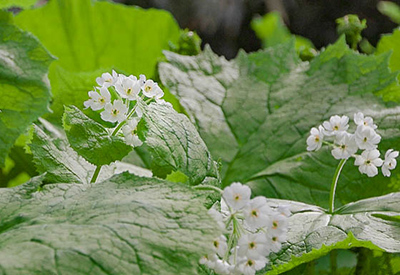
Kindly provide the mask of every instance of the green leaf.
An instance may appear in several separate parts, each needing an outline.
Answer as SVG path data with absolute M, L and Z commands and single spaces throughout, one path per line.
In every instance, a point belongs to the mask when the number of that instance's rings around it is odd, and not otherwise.
M 0 3 L 0 9 L 10 8 L 12 7 L 16 7 L 25 8 L 23 9 L 29 8 L 36 4 L 39 1 L 37 0 L 2 0 Z
M 123 138 L 117 136 L 113 136 L 100 124 L 94 121 L 81 112 L 76 106 L 66 106 L 63 118 L 63 125 L 67 135 L 70 144 L 73 149 L 91 163 L 97 165 L 97 166 L 106 165 L 117 160 L 120 160 L 130 152 L 134 148 L 131 146 L 126 144 Z
M 51 96 L 47 76 L 48 68 L 53 58 L 33 36 L 25 32 L 10 24 L 10 18 L 7 13 L 0 11 L 0 99 L 0 162 L 0 166 L 3 166 L 6 157 L 10 149 L 18 138 L 34 120 L 47 112 Z
M 288 205 L 293 214 L 289 219 L 288 241 L 283 244 L 281 251 L 270 256 L 271 263 L 267 270 L 272 270 L 266 274 L 278 274 L 293 268 L 298 265 L 318 258 L 335 249 L 349 249 L 353 247 L 363 247 L 371 249 L 377 249 L 392 253 L 400 253 L 400 221 L 391 221 L 390 217 L 400 217 L 400 193 L 392 193 L 387 195 L 354 202 L 337 209 L 334 215 L 326 214 L 324 210 L 318 207 L 290 201 L 274 200 L 269 200 L 270 207 L 276 207 L 279 205 Z
M 41 187 L 38 179 L 26 184 L 10 189 L 0 189 L 0 204 L 4 206 L 0 212 L 0 265 L 4 273 L 14 274 L 18 273 L 53 274 L 157 274 L 162 270 L 163 274 L 195 274 L 199 258 L 209 251 L 209 245 L 215 237 L 220 234 L 217 224 L 209 217 L 200 195 L 187 186 L 156 179 L 142 178 L 125 173 L 98 184 L 54 184 Z
M 165 178 L 169 173 L 178 171 L 187 176 L 189 183 L 193 185 L 201 183 L 208 177 L 219 178 L 217 166 L 213 160 L 207 147 L 194 126 L 186 116 L 178 113 L 167 103 L 152 103 L 148 106 L 142 105 L 140 106 L 143 111 L 143 116 L 138 126 L 138 133 L 140 138 L 147 146 L 152 156 L 152 161 L 151 165 L 153 173 L 157 176 Z
M 251 23 L 251 27 L 255 32 L 258 38 L 262 40 L 263 44 L 263 47 L 267 48 L 273 46 L 286 42 L 294 37 L 296 50 L 299 53 L 306 50 L 314 49 L 312 42 L 308 39 L 301 36 L 296 35 L 292 35 L 289 30 L 284 24 L 282 18 L 278 12 L 270 12 L 262 17 L 254 18 Z
M 255 194 L 301 201 L 328 207 L 330 184 L 338 162 L 325 150 L 310 154 L 306 152 L 306 139 L 311 128 L 317 126 L 332 115 L 343 114 L 353 117 L 354 113 L 360 111 L 372 116 L 379 127 L 378 131 L 382 136 L 381 150 L 398 147 L 400 140 L 400 107 L 390 107 L 374 94 L 385 94 L 394 89 L 400 90 L 396 80 L 397 74 L 387 70 L 388 54 L 369 56 L 358 54 L 350 50 L 342 37 L 337 43 L 329 47 L 309 63 L 301 61 L 296 54 L 293 41 L 255 53 L 247 54 L 241 52 L 235 60 L 229 61 L 217 56 L 208 48 L 201 54 L 194 57 L 182 56 L 169 52 L 165 53 L 169 63 L 161 63 L 159 69 L 161 80 L 179 100 L 191 120 L 196 126 L 214 158 L 221 158 L 223 166 L 221 175 L 225 186 L 235 181 L 248 182 L 253 181 L 251 185 Z M 382 176 L 371 178 L 360 174 L 355 166 L 349 161 L 340 179 L 337 194 L 338 205 L 372 196 L 377 196 L 398 190 L 395 184 Z M 399 173 L 395 171 L 394 178 L 398 177 Z
M 169 42 L 177 43 L 180 33 L 179 27 L 171 15 L 165 11 L 151 9 L 145 10 L 141 8 L 112 3 L 105 1 L 100 2 L 88 0 L 53 0 L 44 6 L 37 9 L 23 11 L 15 17 L 16 24 L 23 29 L 31 32 L 38 37 L 45 47 L 59 59 L 51 67 L 49 77 L 54 97 L 54 113 L 47 118 L 52 122 L 59 124 L 63 112 L 62 105 L 75 105 L 80 107 L 88 97 L 87 92 L 93 89 L 95 82 L 95 77 L 100 76 L 102 72 L 110 71 L 114 69 L 121 73 L 137 75 L 144 74 L 149 78 L 154 76 L 157 61 L 162 55 L 162 49 L 168 49 Z
M 394 22 L 398 24 L 400 24 L 400 6 L 397 4 L 393 2 L 387 1 L 379 1 L 377 5 L 378 10 L 383 14 L 387 16 Z
M 384 35 L 382 37 L 378 43 L 376 53 L 379 54 L 390 51 L 392 52 L 389 62 L 389 66 L 392 71 L 396 71 L 400 70 L 400 29 L 396 29 L 392 34 Z

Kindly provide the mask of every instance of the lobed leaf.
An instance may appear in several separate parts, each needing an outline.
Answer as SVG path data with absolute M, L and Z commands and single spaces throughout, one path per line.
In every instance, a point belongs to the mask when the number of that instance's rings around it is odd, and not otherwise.
M 209 251 L 209 245 L 215 237 L 220 234 L 217 224 L 209 217 L 198 194 L 187 186 L 156 179 L 142 178 L 127 173 L 123 173 L 103 182 L 91 185 L 75 184 L 50 184 L 39 188 L 41 181 L 37 179 L 12 189 L 0 189 L 0 265 L 3 273 L 17 274 L 22 273 L 59 274 L 157 274 L 162 270 L 163 274 L 194 274 L 200 257 Z
M 335 249 L 349 249 L 353 247 L 362 247 L 383 250 L 392 253 L 400 253 L 400 221 L 393 219 L 400 216 L 400 193 L 392 193 L 387 195 L 363 200 L 348 204 L 336 210 L 333 215 L 325 213 L 325 211 L 319 207 L 291 201 L 273 200 L 269 200 L 270 207 L 276 207 L 279 205 L 288 205 L 293 214 L 289 219 L 289 223 L 288 240 L 283 246 L 281 251 L 270 256 L 271 264 L 266 270 L 271 270 L 266 274 L 279 274 L 305 262 L 311 261 L 320 257 Z
M 293 40 L 284 44 L 251 54 L 240 53 L 236 59 L 229 61 L 217 56 L 207 47 L 202 54 L 193 57 L 183 56 L 168 52 L 165 53 L 168 63 L 160 63 L 159 70 L 161 80 L 179 100 L 215 158 L 221 158 L 223 163 L 221 175 L 225 186 L 235 181 L 248 182 L 256 195 L 301 201 L 327 207 L 331 180 L 338 162 L 325 150 L 310 154 L 306 150 L 306 139 L 311 128 L 317 126 L 334 114 L 344 114 L 352 117 L 354 113 L 361 111 L 373 117 L 379 126 L 378 131 L 382 136 L 381 150 L 398 147 L 400 136 L 400 107 L 386 103 L 373 94 L 387 94 L 400 89 L 396 80 L 397 74 L 388 70 L 389 55 L 367 56 L 356 53 L 348 48 L 343 36 L 337 43 L 329 47 L 310 62 L 302 62 L 296 54 Z M 360 199 L 389 193 L 399 189 L 389 179 L 379 176 L 372 179 L 360 174 L 356 167 L 348 163 L 340 180 L 337 195 L 338 204 L 343 204 Z M 400 174 L 395 171 L 394 178 Z

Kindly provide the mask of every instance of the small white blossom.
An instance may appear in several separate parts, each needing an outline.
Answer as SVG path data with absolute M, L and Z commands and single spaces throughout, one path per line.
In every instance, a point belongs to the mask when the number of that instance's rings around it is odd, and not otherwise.
M 105 110 L 100 114 L 102 119 L 106 121 L 113 122 L 120 122 L 126 119 L 126 114 L 128 110 L 127 106 L 120 100 L 115 100 L 112 104 L 108 102 L 105 106 Z
M 269 223 L 267 227 L 268 232 L 278 232 L 273 234 L 280 234 L 287 231 L 288 220 L 287 217 L 284 216 L 277 212 L 273 214 L 272 214 L 269 219 Z
M 269 251 L 267 244 L 267 238 L 265 234 L 266 233 L 259 233 L 255 234 L 245 234 L 241 236 L 238 242 L 238 255 L 244 257 L 249 257 L 255 259 L 261 258 L 267 255 L 268 255 Z
M 213 208 L 210 208 L 208 211 L 208 213 L 217 223 L 221 229 L 225 229 L 225 224 L 223 218 L 223 214 L 222 216 L 221 212 L 220 212 Z
M 100 95 L 98 92 L 94 91 L 89 91 L 88 94 L 90 98 L 84 102 L 84 104 L 85 108 L 89 108 L 89 107 L 94 111 L 100 110 L 104 108 L 105 105 L 111 101 L 111 96 L 107 88 L 103 87 L 101 88 L 100 89 Z
M 392 149 L 387 150 L 387 151 L 385 155 L 385 159 L 382 166 L 382 172 L 384 176 L 389 177 L 390 177 L 391 173 L 390 170 L 392 170 L 396 167 L 397 163 L 396 159 L 399 155 L 399 151 L 395 151 Z
M 359 148 L 363 150 L 371 150 L 375 149 L 381 140 L 381 136 L 376 133 L 375 130 L 370 127 L 362 125 L 359 125 L 355 133 L 355 140 Z
M 119 77 L 117 73 L 113 70 L 112 72 L 112 76 L 111 74 L 107 72 L 108 73 L 103 73 L 101 77 L 96 78 L 96 82 L 102 87 L 108 88 L 109 87 L 113 85 L 117 82 L 118 78 Z
M 339 117 L 338 115 L 333 115 L 335 116 L 331 116 L 329 121 L 327 121 L 323 122 L 323 126 L 325 129 L 324 134 L 328 136 L 336 135 L 337 133 L 347 131 L 348 127 L 349 127 L 348 122 L 349 122 L 349 118 L 346 116 Z
M 354 121 L 358 126 L 361 125 L 367 126 L 373 128 L 371 129 L 376 129 L 377 127 L 378 126 L 373 123 L 373 119 L 370 117 L 364 117 L 364 114 L 360 112 L 354 114 Z
M 136 100 L 138 97 L 140 90 L 140 83 L 135 76 L 132 76 L 128 77 L 122 77 L 119 82 L 115 84 L 115 88 L 117 92 L 121 95 L 121 97 L 131 100 Z
M 373 149 L 375 150 L 367 150 L 363 151 L 361 155 L 357 155 L 355 161 L 355 165 L 359 167 L 359 171 L 364 174 L 367 174 L 368 177 L 373 177 L 378 174 L 378 170 L 377 167 L 380 167 L 383 163 L 382 159 L 379 158 L 380 154 L 379 150 Z
M 227 205 L 231 207 L 235 210 L 239 210 L 241 209 L 250 201 L 251 191 L 249 187 L 240 183 L 232 183 L 230 186 L 226 187 L 223 191 L 223 195 L 222 195 Z
M 231 271 L 231 265 L 225 261 L 219 259 L 215 261 L 214 266 L 213 268 L 216 274 L 223 275 L 227 275 L 231 274 L 230 269 Z
M 335 143 L 334 148 L 331 152 L 334 158 L 337 159 L 347 159 L 357 152 L 358 151 L 358 147 L 355 141 L 355 139 L 354 135 L 352 135 L 346 132 L 342 132 L 342 133 L 336 135 Z
M 206 265 L 210 268 L 212 269 L 214 268 L 217 261 L 219 259 L 217 255 L 215 254 L 207 254 L 209 255 L 204 255 L 204 256 L 200 258 L 199 263 L 202 264 Z
M 220 235 L 218 238 L 214 239 L 213 244 L 213 249 L 220 257 L 224 257 L 226 252 L 228 248 L 227 244 L 227 240 L 225 236 L 224 235 Z
M 137 130 L 138 120 L 135 118 L 133 118 L 129 120 L 126 125 L 123 126 L 121 130 L 122 130 L 126 143 L 135 147 L 141 146 L 143 142 L 140 140 L 137 134 Z
M 256 271 L 261 270 L 268 262 L 267 258 L 263 257 L 256 259 L 249 258 L 247 257 L 242 257 L 244 258 L 239 258 L 239 262 L 237 268 L 239 272 L 244 275 L 254 275 Z
M 161 98 L 164 94 L 160 87 L 159 87 L 157 83 L 152 80 L 146 80 L 142 88 L 143 93 L 146 97 L 150 98 L 154 98 L 157 100 Z
M 270 250 L 271 251 L 275 253 L 279 251 L 282 247 L 282 243 L 286 241 L 287 239 L 287 234 L 286 230 L 280 232 L 276 230 L 272 231 L 267 232 L 266 236 L 267 238 L 267 244 Z
M 253 198 L 245 207 L 243 211 L 243 212 L 246 222 L 248 226 L 255 230 L 262 227 L 267 226 L 271 212 L 272 212 L 270 208 L 267 204 L 266 198 L 262 196 L 260 196 Z
M 307 150 L 310 151 L 316 151 L 320 149 L 321 148 L 324 136 L 324 130 L 322 126 L 320 125 L 318 128 L 318 129 L 314 127 L 310 130 L 310 135 L 307 139 L 307 146 L 308 144 Z

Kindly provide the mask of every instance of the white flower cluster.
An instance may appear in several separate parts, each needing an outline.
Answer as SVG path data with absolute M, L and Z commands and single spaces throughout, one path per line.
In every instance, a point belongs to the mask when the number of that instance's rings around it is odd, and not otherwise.
M 249 187 L 238 183 L 234 183 L 224 189 L 222 197 L 219 211 L 214 208 L 209 209 L 209 214 L 215 219 L 226 234 L 222 235 L 215 239 L 212 245 L 213 249 L 213 253 L 204 256 L 200 259 L 200 263 L 205 265 L 214 270 L 215 274 L 243 274 L 250 275 L 263 268 L 268 262 L 267 256 L 272 252 L 278 252 L 281 248 L 281 243 L 286 241 L 288 218 L 291 214 L 289 210 L 286 206 L 281 206 L 276 209 L 273 209 L 267 205 L 267 201 L 265 197 L 260 196 L 250 199 L 251 191 Z
M 330 120 L 325 122 L 317 128 L 313 127 L 310 132 L 310 135 L 307 139 L 307 151 L 316 151 L 320 149 L 323 143 L 333 146 L 331 153 L 335 159 L 347 159 L 351 157 L 355 158 L 355 165 L 358 166 L 360 172 L 371 177 L 375 176 L 379 173 L 377 167 L 381 167 L 383 175 L 389 177 L 391 174 L 390 170 L 396 168 L 396 159 L 399 155 L 399 151 L 394 151 L 390 149 L 386 152 L 384 161 L 380 157 L 380 153 L 377 149 L 382 137 L 376 133 L 377 125 L 374 125 L 372 117 L 364 117 L 363 113 L 359 112 L 354 115 L 354 121 L 357 126 L 356 130 L 354 134 L 347 132 L 349 119 L 347 116 L 341 116 L 335 115 L 330 118 Z M 330 143 L 324 140 L 332 137 L 334 141 Z M 358 150 L 363 150 L 362 155 L 357 155 Z
M 158 84 L 149 78 L 148 81 L 143 74 L 138 78 L 132 75 L 128 76 L 116 73 L 113 69 L 112 74 L 107 72 L 103 74 L 95 80 L 99 86 L 88 92 L 89 99 L 84 102 L 85 109 L 90 108 L 94 111 L 101 111 L 100 115 L 103 120 L 114 123 L 116 122 L 125 124 L 121 129 L 127 143 L 133 146 L 140 146 L 142 143 L 136 133 L 137 125 L 142 114 L 140 109 L 136 103 L 145 99 L 150 100 L 154 100 L 157 102 L 163 102 L 162 98 L 164 94 Z M 136 117 L 132 116 L 136 113 Z

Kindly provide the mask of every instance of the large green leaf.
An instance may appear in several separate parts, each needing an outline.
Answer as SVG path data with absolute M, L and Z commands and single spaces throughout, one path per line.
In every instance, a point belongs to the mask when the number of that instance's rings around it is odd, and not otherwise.
M 63 125 L 67 135 L 70 144 L 73 149 L 91 163 L 97 165 L 106 165 L 117 160 L 120 160 L 128 154 L 133 148 L 132 146 L 126 144 L 123 138 L 111 135 L 102 125 L 94 121 L 85 115 L 75 106 L 65 107 L 65 112 L 63 118 Z
M 334 215 L 327 214 L 319 207 L 296 202 L 277 200 L 269 200 L 270 207 L 276 207 L 279 205 L 288 205 L 293 214 L 289 219 L 289 223 L 288 240 L 283 246 L 281 251 L 276 254 L 270 255 L 271 263 L 267 270 L 271 270 L 270 274 L 277 274 L 290 269 L 298 265 L 318 258 L 335 249 L 349 249 L 353 247 L 363 247 L 371 249 L 378 249 L 393 253 L 400 253 L 400 219 L 400 193 L 391 193 L 391 194 L 359 201 L 346 205 L 335 211 Z
M 7 13 L 0 11 L 0 112 L 0 166 L 3 166 L 6 156 L 16 140 L 34 120 L 47 112 L 51 96 L 47 76 L 48 68 L 53 58 L 33 36 L 28 33 L 22 31 L 10 23 L 10 19 Z
M 195 274 L 198 261 L 201 256 L 208 252 L 209 243 L 220 233 L 216 224 L 208 215 L 200 196 L 187 186 L 156 179 L 142 178 L 126 173 L 97 184 L 56 184 L 40 186 L 40 181 L 33 181 L 12 189 L 0 189 L 0 265 L 3 273 L 12 274 L 158 274 L 161 270 L 163 274 Z
M 88 0 L 53 0 L 41 8 L 21 12 L 15 18 L 16 24 L 22 28 L 31 32 L 38 37 L 47 49 L 58 58 L 51 68 L 49 76 L 54 96 L 54 112 L 49 119 L 58 123 L 63 112 L 61 104 L 73 104 L 79 107 L 87 98 L 87 92 L 93 88 L 96 73 L 109 71 L 113 68 L 122 72 L 135 75 L 144 74 L 148 77 L 153 77 L 157 61 L 162 55 L 162 50 L 167 49 L 169 40 L 176 43 L 180 34 L 178 25 L 168 12 L 150 9 L 146 10 L 103 1 L 95 2 Z M 86 77 L 91 79 L 85 81 Z
M 247 182 L 253 181 L 252 186 L 255 192 L 266 196 L 296 200 L 327 207 L 331 180 L 338 162 L 324 150 L 311 154 L 306 152 L 306 141 L 310 128 L 320 124 L 334 114 L 345 114 L 352 117 L 355 112 L 361 111 L 374 117 L 379 127 L 378 132 L 384 137 L 380 149 L 398 148 L 400 136 L 400 107 L 390 107 L 374 94 L 384 94 L 394 91 L 400 92 L 396 79 L 397 73 L 391 73 L 388 68 L 388 54 L 373 56 L 360 55 L 348 49 L 343 36 L 337 43 L 329 47 L 309 63 L 301 61 L 296 54 L 293 41 L 255 53 L 247 54 L 241 52 L 235 60 L 229 61 L 217 56 L 208 48 L 201 54 L 194 57 L 182 56 L 169 52 L 165 53 L 169 63 L 161 63 L 159 72 L 162 81 L 179 100 L 215 158 L 221 157 L 223 164 L 222 178 L 225 185 L 235 181 Z M 371 179 L 362 174 L 349 161 L 340 179 L 337 196 L 339 203 L 343 204 L 363 198 L 385 194 L 399 189 L 381 176 Z M 358 192 L 362 188 L 363 192 Z
M 199 135 L 196 129 L 186 116 L 178 113 L 168 103 L 162 104 L 152 103 L 149 105 L 140 107 L 143 111 L 143 116 L 138 127 L 139 136 L 147 146 L 152 156 L 152 170 L 155 175 L 160 177 L 164 177 L 172 172 L 179 171 L 186 175 L 190 184 L 199 184 L 208 177 L 215 178 L 219 178 L 217 166 L 213 159 L 204 142 Z

